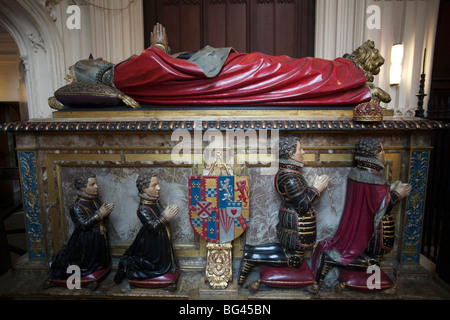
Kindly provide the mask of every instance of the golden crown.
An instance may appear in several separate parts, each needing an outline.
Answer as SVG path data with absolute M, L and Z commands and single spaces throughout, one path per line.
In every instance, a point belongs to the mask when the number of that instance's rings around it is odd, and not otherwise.
M 367 102 L 365 102 L 358 105 L 354 108 L 353 113 L 353 120 L 355 121 L 370 122 L 375 122 L 382 121 L 383 119 L 383 108 L 376 103 L 371 101 Z

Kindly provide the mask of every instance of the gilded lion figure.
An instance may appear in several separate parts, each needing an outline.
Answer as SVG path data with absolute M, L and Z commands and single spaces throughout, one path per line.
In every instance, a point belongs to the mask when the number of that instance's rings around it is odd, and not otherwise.
M 388 103 L 392 100 L 389 94 L 380 88 L 376 87 L 373 83 L 375 75 L 379 74 L 380 70 L 380 67 L 384 64 L 385 60 L 378 51 L 375 47 L 374 41 L 368 39 L 365 43 L 356 49 L 350 54 L 344 55 L 344 58 L 353 61 L 358 68 L 362 70 L 367 78 L 367 86 L 371 89 L 372 95 L 372 101 L 376 103 L 383 102 Z

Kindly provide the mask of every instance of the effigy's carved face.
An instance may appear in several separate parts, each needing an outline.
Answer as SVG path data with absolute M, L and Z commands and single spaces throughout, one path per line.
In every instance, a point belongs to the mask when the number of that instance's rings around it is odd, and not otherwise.
M 106 65 L 111 65 L 111 63 L 106 61 L 101 58 L 97 58 L 99 59 L 88 59 L 80 60 L 75 63 L 75 65 L 82 67 L 86 67 L 90 68 L 95 67 L 102 67 Z
M 73 65 L 69 67 L 69 74 L 64 79 L 71 83 L 76 82 L 92 82 L 91 80 L 95 78 L 97 72 L 109 66 L 113 65 L 113 64 L 100 58 L 96 59 L 89 59 L 79 60 Z

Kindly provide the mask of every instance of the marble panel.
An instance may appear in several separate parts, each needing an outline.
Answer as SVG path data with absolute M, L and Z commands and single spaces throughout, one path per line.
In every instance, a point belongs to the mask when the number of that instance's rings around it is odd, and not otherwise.
M 111 149 L 124 147 L 124 141 L 126 141 L 126 148 L 135 147 L 167 147 L 174 146 L 176 142 L 171 141 L 171 134 L 158 134 L 154 133 L 150 134 L 141 133 L 131 134 L 109 134 L 97 133 L 95 134 L 82 134 L 84 135 L 73 134 L 41 135 L 37 136 L 38 141 L 37 143 L 41 149 L 58 147 L 59 148 L 65 148 L 76 149 L 77 147 L 88 148 L 106 148 Z
M 276 232 L 276 225 L 278 221 L 278 211 L 281 201 L 273 185 L 274 177 L 271 175 L 260 175 L 261 167 L 249 167 L 247 173 L 250 178 L 250 222 L 246 232 L 246 242 L 249 244 L 260 244 L 272 242 L 278 242 Z
M 359 133 L 344 134 L 309 133 L 292 134 L 299 137 L 305 150 L 309 147 L 328 147 L 332 146 L 341 147 L 349 147 L 353 148 L 360 139 L 371 137 L 379 138 L 385 146 L 404 146 L 408 145 L 408 138 L 406 135 L 394 134 L 387 134 L 384 132 L 357 132 Z

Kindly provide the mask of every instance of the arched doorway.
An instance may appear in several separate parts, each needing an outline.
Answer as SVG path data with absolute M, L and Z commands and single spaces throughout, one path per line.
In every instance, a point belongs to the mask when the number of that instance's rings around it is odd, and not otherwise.
M 26 89 L 26 96 L 22 97 L 26 104 L 21 105 L 21 115 L 23 120 L 38 118 L 45 118 L 51 115 L 47 102 L 48 97 L 52 96 L 55 89 L 63 85 L 64 74 L 63 70 L 65 69 L 62 41 L 54 21 L 45 7 L 40 1 L 26 1 L 20 0 L 14 1 L 0 0 L 0 26 L 6 30 L 14 40 L 19 51 L 19 56 L 21 63 L 22 80 Z
M 61 40 L 54 21 L 42 1 L 10 1 L 0 0 L 0 41 L 3 41 L 0 56 L 0 84 L 4 90 L 0 90 L 0 119 L 1 123 L 40 118 L 44 118 L 51 114 L 47 102 L 48 97 L 52 95 L 55 88 L 60 87 L 63 79 L 64 57 L 62 50 Z M 26 217 L 20 207 L 22 202 L 21 196 L 18 167 L 14 145 L 14 136 L 0 131 L 0 186 L 2 193 L 8 201 L 0 200 L 6 207 L 0 210 L 0 271 L 2 273 L 11 267 L 10 253 L 15 251 L 20 256 L 27 252 L 27 228 L 25 224 Z M 20 216 L 16 219 L 21 225 L 7 221 L 15 214 L 14 209 L 19 210 Z M 21 234 L 23 241 L 19 247 L 12 241 L 11 232 L 15 238 Z M 2 66 L 2 58 L 7 61 Z
M 16 265 L 16 261 L 27 252 L 27 247 L 24 222 L 24 214 L 23 212 L 17 160 L 15 154 L 15 140 L 12 134 L 0 133 L 0 230 L 1 244 L 0 255 L 1 259 L 0 268 L 1 273 Z M 13 38 L 4 28 L 0 26 L 0 123 L 19 121 L 28 117 L 26 105 L 26 91 L 24 81 L 21 80 L 22 63 L 19 57 L 19 50 Z

